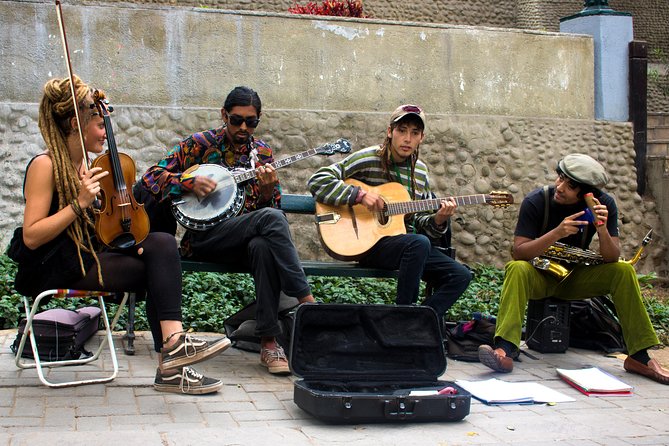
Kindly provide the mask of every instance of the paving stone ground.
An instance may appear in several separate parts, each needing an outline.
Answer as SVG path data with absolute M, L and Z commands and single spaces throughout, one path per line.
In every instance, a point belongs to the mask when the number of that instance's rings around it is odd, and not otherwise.
M 18 370 L 9 347 L 16 335 L 16 330 L 0 331 L 0 446 L 67 444 L 76 446 L 93 444 L 158 446 L 211 444 L 216 445 L 403 445 L 412 444 L 446 446 L 459 445 L 545 445 L 559 442 L 563 445 L 669 445 L 669 388 L 623 371 L 622 359 L 605 357 L 596 352 L 572 349 L 563 354 L 543 354 L 532 352 L 539 360 L 524 358 L 510 375 L 495 374 L 480 364 L 449 361 L 443 380 L 498 378 L 509 381 L 536 381 L 573 397 L 575 402 L 557 404 L 488 406 L 472 399 L 470 414 L 461 422 L 332 425 L 316 420 L 293 403 L 293 381 L 299 378 L 270 376 L 259 364 L 259 355 L 232 348 L 197 367 L 208 375 L 222 379 L 225 385 L 218 394 L 202 396 L 158 393 L 152 387 L 157 362 L 149 332 L 138 333 L 135 357 L 123 354 L 121 334 L 114 336 L 120 364 L 119 376 L 111 383 L 50 390 L 39 382 L 36 370 Z M 634 386 L 634 396 L 598 398 L 584 396 L 560 380 L 555 373 L 555 367 L 574 368 L 595 365 Z M 100 370 L 97 364 L 75 368 L 74 372 L 53 368 L 50 376 L 90 375 Z M 669 357 L 666 351 L 652 352 L 666 364 Z M 112 363 L 107 355 L 97 362 L 108 369 Z

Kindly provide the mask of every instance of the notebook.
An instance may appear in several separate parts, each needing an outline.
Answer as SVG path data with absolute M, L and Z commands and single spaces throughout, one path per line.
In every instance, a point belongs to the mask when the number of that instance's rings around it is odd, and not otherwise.
M 504 404 L 525 404 L 571 402 L 576 400 L 570 397 L 538 383 L 532 382 L 507 382 L 492 378 L 492 379 L 481 381 L 475 381 L 457 380 L 456 384 L 463 388 L 472 394 L 472 396 L 484 403 L 491 405 Z
M 571 370 L 567 369 L 556 369 L 559 376 L 566 382 L 587 396 L 631 396 L 633 387 L 596 367 L 576 369 Z

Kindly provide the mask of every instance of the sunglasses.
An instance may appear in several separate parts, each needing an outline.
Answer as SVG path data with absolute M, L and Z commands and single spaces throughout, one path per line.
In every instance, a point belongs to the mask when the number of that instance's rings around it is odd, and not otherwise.
M 230 124 L 234 126 L 241 126 L 244 122 L 248 128 L 255 128 L 258 126 L 260 119 L 256 117 L 249 117 L 245 118 L 238 115 L 230 114 L 228 116 Z

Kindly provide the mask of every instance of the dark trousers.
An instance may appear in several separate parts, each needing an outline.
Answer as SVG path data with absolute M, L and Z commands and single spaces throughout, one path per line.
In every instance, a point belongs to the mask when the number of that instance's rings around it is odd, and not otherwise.
M 472 279 L 472 275 L 468 268 L 453 259 L 432 245 L 430 241 L 426 236 L 418 234 L 404 234 L 402 235 L 385 237 L 380 240 L 360 262 L 363 265 L 385 269 L 398 269 L 397 296 L 396 303 L 406 305 L 415 304 L 418 300 L 420 282 L 421 278 L 432 285 L 434 291 L 422 304 L 432 307 L 441 318 L 465 290 Z
M 279 299 L 281 291 L 290 296 L 301 298 L 310 294 L 310 288 L 291 237 L 287 219 L 283 211 L 273 208 L 264 208 L 256 211 L 224 220 L 211 229 L 203 232 L 192 232 L 188 234 L 194 258 L 219 263 L 242 263 L 249 267 L 254 279 L 257 303 L 256 324 L 256 336 L 278 336 L 282 332 L 278 322 L 278 313 Z
M 98 284 L 98 270 L 95 264 L 88 270 L 86 276 L 75 283 L 66 285 L 72 288 L 79 289 L 146 293 L 146 314 L 154 339 L 157 351 L 162 345 L 163 339 L 159 322 L 165 320 L 182 320 L 181 304 L 182 300 L 182 274 L 177 242 L 172 234 L 152 231 L 142 243 L 143 253 L 137 256 L 135 247 L 125 252 L 105 251 L 98 254 L 101 266 L 104 286 Z

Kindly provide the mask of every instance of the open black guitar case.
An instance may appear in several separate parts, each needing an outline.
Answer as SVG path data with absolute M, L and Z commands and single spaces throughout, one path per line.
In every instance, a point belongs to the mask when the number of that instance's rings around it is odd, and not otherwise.
M 322 421 L 341 423 L 455 421 L 462 420 L 470 412 L 471 394 L 451 382 L 438 380 L 447 367 L 439 319 L 432 308 L 417 306 L 328 304 L 306 304 L 297 308 L 293 329 L 290 362 L 292 372 L 302 378 L 294 383 L 294 401 L 298 407 Z M 448 394 L 435 393 L 451 386 L 456 393 Z

